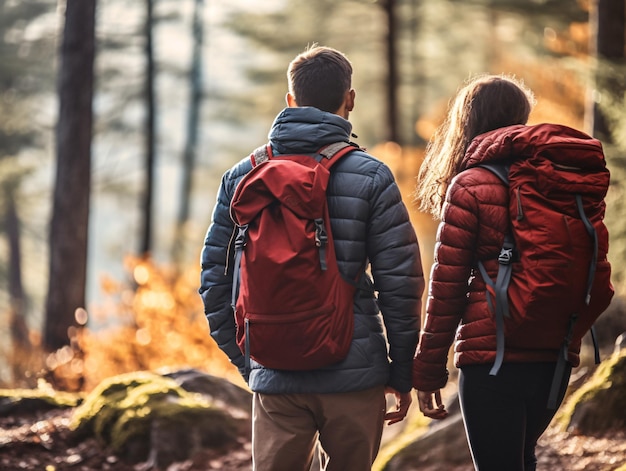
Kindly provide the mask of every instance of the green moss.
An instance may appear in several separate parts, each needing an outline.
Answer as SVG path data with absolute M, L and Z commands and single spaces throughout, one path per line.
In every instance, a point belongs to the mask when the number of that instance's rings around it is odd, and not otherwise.
M 5 415 L 20 408 L 34 410 L 44 408 L 70 408 L 78 406 L 83 400 L 84 395 L 77 393 L 72 393 L 53 390 L 50 386 L 36 389 L 0 389 L 0 415 Z
M 372 471 L 384 471 L 390 460 L 402 450 L 409 446 L 419 439 L 428 429 L 426 425 L 421 427 L 408 427 L 397 437 L 396 437 L 380 449 L 379 453 L 372 467 Z
M 83 403 L 74 413 L 70 425 L 71 429 L 79 431 L 93 430 L 97 436 L 101 435 L 103 430 L 107 428 L 107 422 L 111 416 L 117 415 L 127 407 L 134 402 L 134 398 L 143 391 L 147 395 L 152 391 L 166 395 L 170 391 L 176 394 L 183 394 L 177 390 L 182 391 L 174 381 L 149 372 L 136 372 L 112 377 L 105 380 L 88 395 Z M 141 389 L 145 385 L 149 389 Z M 127 399 L 133 396 L 133 401 Z M 148 399 L 146 395 L 144 402 Z
M 626 349 L 615 354 L 600 364 L 590 379 L 570 396 L 560 410 L 556 419 L 562 430 L 570 428 L 576 414 L 582 415 L 583 408 L 593 409 L 594 413 L 588 412 L 585 415 L 594 419 L 577 419 L 584 428 L 583 432 L 599 431 L 606 426 L 618 426 L 626 423 L 625 410 L 626 412 Z
M 115 451 L 124 451 L 125 447 L 135 439 L 148 443 L 153 429 L 181 431 L 181 433 L 197 432 L 204 442 L 211 440 L 223 442 L 236 436 L 236 428 L 232 419 L 222 410 L 215 407 L 201 395 L 185 391 L 172 379 L 148 372 L 136 372 L 109 378 L 92 391 L 81 406 L 77 408 L 72 418 L 70 426 L 76 433 L 92 435 Z

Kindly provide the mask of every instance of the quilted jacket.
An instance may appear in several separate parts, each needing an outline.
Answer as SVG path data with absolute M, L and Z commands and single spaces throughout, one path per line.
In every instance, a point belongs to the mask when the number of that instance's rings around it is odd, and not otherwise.
M 550 139 L 557 143 L 560 135 L 567 138 L 569 133 L 578 132 L 558 125 L 544 124 L 534 126 L 516 126 L 500 129 L 499 133 L 509 133 L 512 137 L 500 140 L 501 146 L 496 148 L 482 135 L 474 139 L 463 160 L 460 173 L 450 183 L 442 211 L 442 219 L 438 229 L 435 250 L 435 260 L 431 274 L 425 321 L 414 363 L 414 385 L 417 390 L 433 391 L 444 387 L 448 377 L 447 364 L 450 347 L 454 344 L 454 363 L 456 367 L 474 364 L 493 363 L 496 355 L 496 330 L 494 317 L 488 306 L 485 285 L 476 262 L 481 259 L 493 281 L 498 273 L 497 259 L 508 227 L 508 189 L 491 171 L 475 166 L 494 160 L 521 156 L 512 151 L 523 149 L 523 155 Z M 557 361 L 557 351 L 536 349 L 530 336 L 512 348 L 505 343 L 504 362 L 534 362 Z M 568 358 L 574 366 L 578 366 L 580 345 L 571 344 Z
M 362 287 L 354 302 L 355 321 L 353 341 L 347 357 L 339 363 L 314 371 L 288 371 L 267 369 L 253 361 L 249 377 L 244 368 L 244 358 L 235 341 L 236 326 L 231 308 L 232 264 L 232 250 L 228 250 L 234 227 L 229 215 L 229 204 L 238 182 L 251 168 L 250 158 L 246 157 L 224 174 L 201 256 L 201 294 L 212 337 L 242 374 L 253 391 L 269 394 L 302 393 L 331 393 L 357 391 L 380 385 L 388 385 L 403 393 L 411 390 L 412 363 L 419 334 L 421 302 L 424 282 L 417 238 L 393 176 L 388 167 L 367 153 L 359 150 L 350 153 L 333 166 L 327 192 L 331 224 L 340 272 L 353 280 L 361 273 Z M 350 140 L 351 124 L 339 116 L 310 107 L 285 108 L 276 118 L 268 136 L 274 154 L 311 153 L 330 143 Z

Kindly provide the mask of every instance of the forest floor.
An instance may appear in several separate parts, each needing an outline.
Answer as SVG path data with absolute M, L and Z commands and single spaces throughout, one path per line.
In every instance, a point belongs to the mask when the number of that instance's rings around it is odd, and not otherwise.
M 103 447 L 95 438 L 88 438 L 77 441 L 69 426 L 72 409 L 54 409 L 45 413 L 13 415 L 9 417 L 0 417 L 0 470 L 5 471 L 38 470 L 37 471 L 140 471 L 157 470 L 148 462 L 130 464 Z M 165 471 L 206 471 L 215 469 L 236 471 L 251 470 L 251 449 L 249 440 L 243 439 L 238 443 L 222 449 L 205 449 L 194 456 L 192 460 L 171 464 Z
M 49 471 L 107 471 L 146 471 L 156 469 L 148 462 L 129 464 L 100 446 L 93 437 L 77 442 L 68 428 L 71 409 L 49 411 L 35 414 L 23 414 L 0 418 L 0 469 L 4 471 L 34 470 Z M 575 436 L 550 428 L 543 436 L 538 447 L 539 470 L 552 471 L 611 471 L 626 463 L 626 431 L 619 432 L 603 437 Z M 240 471 L 250 469 L 251 458 L 249 441 L 243 437 L 239 442 L 227 448 L 204 450 L 188 461 L 172 464 L 166 471 L 198 471 L 217 470 Z M 436 464 L 426 465 L 423 471 L 448 469 L 441 460 Z M 455 467 L 455 471 L 470 471 L 474 468 L 469 464 L 464 468 Z
M 602 437 L 595 437 L 580 435 L 572 435 L 558 430 L 553 427 L 547 430 L 540 440 L 537 451 L 538 461 L 538 470 L 553 471 L 614 471 L 626 464 L 626 431 L 613 432 Z

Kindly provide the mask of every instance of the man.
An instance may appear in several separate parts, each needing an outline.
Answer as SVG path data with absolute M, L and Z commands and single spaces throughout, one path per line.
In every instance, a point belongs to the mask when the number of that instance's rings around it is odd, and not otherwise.
M 257 471 L 309 471 L 317 439 L 325 451 L 326 470 L 369 470 L 378 452 L 384 420 L 394 423 L 404 419 L 411 402 L 411 366 L 418 338 L 421 303 L 424 281 L 417 239 L 393 176 L 388 167 L 362 150 L 356 150 L 341 158 L 332 168 L 327 192 L 332 231 L 340 272 L 348 279 L 360 279 L 360 288 L 354 298 L 354 335 L 347 357 L 338 363 L 314 371 L 289 371 L 268 369 L 253 361 L 250 371 L 246 371 L 243 356 L 236 342 L 236 327 L 230 303 L 233 279 L 231 238 L 234 227 L 229 215 L 229 205 L 238 182 L 252 167 L 250 158 L 245 158 L 224 174 L 202 253 L 201 293 L 212 337 L 238 368 L 254 393 L 252 447 L 253 469 Z M 295 57 L 288 69 L 287 107 L 276 118 L 268 137 L 274 154 L 310 154 L 331 143 L 349 142 L 352 127 L 347 119 L 354 106 L 355 92 L 351 87 L 352 65 L 342 53 L 331 48 L 314 46 Z M 394 394 L 397 408 L 386 414 L 385 393 Z M 369 263 L 373 281 L 365 272 Z

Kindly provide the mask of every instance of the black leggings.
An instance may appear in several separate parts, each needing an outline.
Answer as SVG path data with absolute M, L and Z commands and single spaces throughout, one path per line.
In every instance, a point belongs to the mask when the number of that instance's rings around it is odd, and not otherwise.
M 535 454 L 535 448 L 538 440 L 551 421 L 556 411 L 547 409 L 547 405 L 556 363 L 504 363 L 496 376 L 489 376 L 490 365 L 476 365 L 461 367 L 459 379 L 459 396 L 467 437 L 476 471 L 535 471 L 537 462 Z M 568 364 L 561 384 L 558 405 L 562 402 L 569 380 L 571 368 Z

